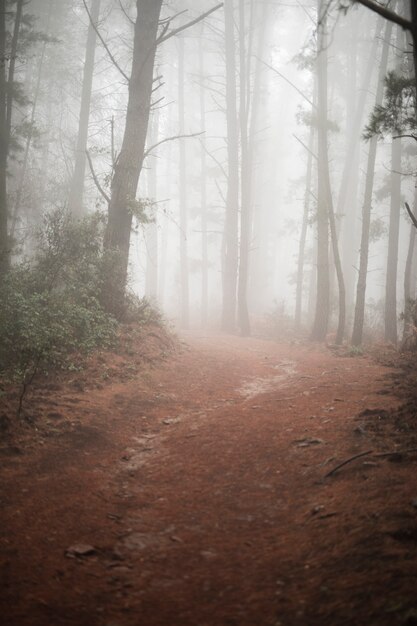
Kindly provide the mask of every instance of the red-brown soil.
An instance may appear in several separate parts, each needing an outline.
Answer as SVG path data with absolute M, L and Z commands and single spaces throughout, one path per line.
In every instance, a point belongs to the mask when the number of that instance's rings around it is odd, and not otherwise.
M 417 508 L 416 453 L 377 457 L 378 453 L 413 447 L 412 425 L 393 421 L 387 411 L 399 405 L 392 379 L 392 370 L 367 356 L 344 357 L 322 346 L 223 336 L 184 335 L 184 345 L 153 365 L 145 357 L 138 371 L 102 362 L 107 375 L 101 377 L 99 361 L 87 373 L 90 378 L 50 386 L 27 399 L 26 413 L 36 416 L 33 426 L 21 430 L 1 449 L 1 622 L 8 626 L 271 626 L 324 625 L 386 626 L 417 623 Z M 331 476 L 324 476 L 344 460 L 366 451 L 374 452 L 344 465 Z M 90 554 L 77 555 L 78 543 L 95 548 Z

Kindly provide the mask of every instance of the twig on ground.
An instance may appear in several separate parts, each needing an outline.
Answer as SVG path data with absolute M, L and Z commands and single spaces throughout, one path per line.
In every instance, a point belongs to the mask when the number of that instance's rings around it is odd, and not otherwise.
M 392 451 L 384 453 L 380 453 L 374 454 L 375 459 L 376 458 L 382 458 L 386 457 L 399 455 L 417 452 L 417 448 L 408 448 L 410 449 L 398 450 Z
M 332 475 L 338 470 L 349 463 L 361 457 L 369 455 L 373 453 L 373 450 L 368 450 L 368 451 L 357 454 L 347 459 L 328 472 L 329 473 L 325 474 L 324 478 L 326 478 Z
M 366 456 L 372 455 L 373 458 L 383 458 L 400 455 L 413 453 L 417 453 L 417 448 L 407 448 L 409 449 L 391 451 L 382 453 L 375 453 L 371 450 L 357 454 L 347 459 L 335 467 L 326 474 L 325 473 L 324 479 L 332 475 L 341 468 L 351 462 L 359 458 Z

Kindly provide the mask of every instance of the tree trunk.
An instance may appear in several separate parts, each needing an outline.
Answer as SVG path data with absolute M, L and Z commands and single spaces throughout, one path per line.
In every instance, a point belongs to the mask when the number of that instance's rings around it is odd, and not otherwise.
M 310 126 L 308 146 L 306 179 L 305 184 L 304 205 L 301 230 L 298 249 L 297 270 L 296 295 L 295 312 L 295 325 L 296 329 L 300 329 L 301 324 L 304 274 L 305 247 L 306 243 L 308 224 L 308 219 L 310 207 L 312 174 L 313 166 L 313 157 L 315 129 L 312 123 Z M 314 94 L 314 101 L 316 99 Z
M 112 181 L 105 244 L 106 249 L 116 254 L 117 271 L 108 274 L 103 294 L 107 310 L 119 315 L 122 311 L 127 276 L 133 208 L 143 160 L 151 102 L 153 83 L 153 74 L 159 18 L 163 0 L 137 0 L 137 17 L 134 30 L 134 45 L 125 128 L 121 150 L 116 164 Z
M 411 320 L 410 311 L 410 301 L 412 297 L 411 278 L 412 274 L 413 260 L 415 250 L 416 228 L 412 223 L 410 227 L 409 243 L 404 274 L 404 317 L 403 340 L 404 341 L 410 333 L 410 324 Z M 417 189 L 415 189 L 413 211 L 415 217 L 417 214 Z
M 45 41 L 43 45 L 38 67 L 38 74 L 34 97 L 32 103 L 32 108 L 28 133 L 26 139 L 26 141 L 18 186 L 16 192 L 10 229 L 10 237 L 13 238 L 18 220 L 24 191 L 30 151 L 32 145 L 33 133 L 35 122 L 42 78 L 43 69 L 47 42 Z M 49 18 L 48 20 L 48 27 L 49 25 Z
M 8 214 L 7 191 L 7 159 L 8 155 L 7 126 L 6 69 L 7 60 L 6 55 L 6 0 L 0 0 L 0 279 L 1 281 L 9 269 L 10 255 L 8 233 Z
M 346 315 L 346 295 L 345 286 L 341 262 L 338 243 L 336 223 L 333 206 L 328 165 L 328 161 L 327 159 L 326 175 L 327 201 L 328 213 L 331 237 L 332 249 L 338 284 L 338 296 L 339 300 L 338 307 L 339 311 L 338 318 L 338 324 L 335 342 L 338 345 L 342 344 L 344 336 Z
M 410 4 L 411 20 L 412 28 L 411 33 L 413 41 L 413 50 L 414 72 L 414 76 L 416 93 L 417 95 L 417 4 L 414 0 L 410 0 Z M 416 117 L 417 115 L 417 109 L 416 111 Z
M 146 259 L 145 296 L 155 304 L 158 298 L 158 233 L 157 212 L 153 205 L 150 216 L 152 220 L 146 227 L 145 233 L 146 249 L 147 254 Z M 154 156 L 147 172 L 148 194 L 149 198 L 154 201 L 157 199 L 157 171 L 158 159 Z M 158 142 L 159 132 L 159 112 L 155 111 L 151 119 L 149 144 L 154 145 Z
M 77 144 L 75 158 L 74 172 L 72 177 L 69 196 L 69 209 L 72 215 L 76 217 L 81 217 L 85 212 L 83 205 L 83 196 L 86 160 L 86 154 L 91 97 L 94 69 L 94 64 L 96 41 L 96 32 L 92 24 L 97 24 L 99 16 L 101 0 L 92 0 L 90 11 L 91 21 L 89 21 L 83 78 Z
M 385 296 L 385 340 L 397 345 L 397 279 L 398 261 L 401 191 L 401 167 L 402 139 L 392 139 L 391 176 L 391 194 L 389 227 L 388 248 L 386 281 Z M 397 51 L 402 49 L 403 40 L 401 28 L 397 26 L 397 32 L 396 41 Z M 396 70 L 399 70 L 401 61 L 398 55 L 396 65 Z
M 13 89 L 15 73 L 15 69 L 20 29 L 22 21 L 23 0 L 17 0 L 15 20 L 13 34 L 11 42 L 10 59 L 7 81 L 7 102 L 6 106 L 7 112 L 6 146 L 6 150 L 8 155 L 11 132 L 13 104 Z
M 315 316 L 311 336 L 312 340 L 324 341 L 327 333 L 329 317 L 329 257 L 328 208 L 327 204 L 328 196 L 328 191 L 326 183 L 326 171 L 328 167 L 327 140 L 327 47 L 326 24 L 326 7 L 323 0 L 318 0 L 318 46 L 317 69 L 317 86 L 318 92 L 317 96 L 318 110 L 318 195 L 317 218 L 317 283 Z
M 265 66 L 262 61 L 268 53 L 271 33 L 274 21 L 271 14 L 273 10 L 271 3 L 261 1 L 255 5 L 254 24 L 257 29 L 256 44 L 253 56 L 253 86 L 251 90 L 251 109 L 249 129 L 249 159 L 251 171 L 251 241 L 248 295 L 249 309 L 257 312 L 264 311 L 265 297 L 265 285 L 270 277 L 267 260 L 268 238 L 270 231 L 266 206 L 270 207 L 266 198 L 264 181 L 269 179 L 267 169 L 256 167 L 260 160 L 260 152 L 263 147 L 261 138 L 268 106 L 262 96 L 264 86 Z M 270 168 L 275 166 L 263 151 L 262 159 L 268 158 Z
M 250 195 L 250 180 L 251 174 L 248 138 L 248 71 L 249 55 L 247 56 L 245 41 L 245 0 L 239 0 L 239 40 L 240 62 L 240 114 L 241 160 L 241 208 L 240 231 L 240 250 L 238 284 L 238 322 L 241 334 L 245 336 L 250 335 L 250 324 L 247 301 L 247 289 L 249 265 L 249 250 L 251 226 Z
M 203 81 L 200 88 L 200 120 L 201 130 L 204 134 L 201 140 L 200 160 L 201 168 L 200 182 L 201 188 L 201 288 L 201 323 L 203 328 L 207 327 L 208 317 L 208 248 L 207 225 L 208 221 L 207 210 L 207 161 L 205 133 L 206 129 L 206 92 Z M 203 42 L 204 30 L 204 26 L 202 26 L 199 42 L 199 72 L 201 81 L 205 80 L 205 64 Z
M 180 238 L 180 293 L 181 297 L 180 310 L 180 319 L 181 327 L 185 329 L 189 328 L 189 288 L 188 265 L 188 218 L 186 168 L 186 139 L 179 139 L 179 192 L 180 226 L 179 232 Z M 178 102 L 179 124 L 179 135 L 185 135 L 185 129 L 184 75 L 184 38 L 180 35 L 179 42 L 178 79 Z
M 357 231 L 357 203 L 360 159 L 359 161 L 360 137 L 366 102 L 372 77 L 372 72 L 375 65 L 375 59 L 384 21 L 380 17 L 377 21 L 373 42 L 357 96 L 354 87 L 355 81 L 353 80 L 349 90 L 354 103 L 352 107 L 352 117 L 347 131 L 348 135 L 347 148 L 337 205 L 337 215 L 342 218 L 342 244 L 348 306 L 351 312 L 355 278 L 354 273 L 354 266 L 356 266 L 358 253 L 357 248 L 358 244 Z M 362 10 L 358 17 L 363 19 Z M 354 33 L 355 43 L 358 35 Z M 371 16 L 367 14 L 368 22 Z
M 400 139 L 394 139 L 392 143 L 391 178 L 391 193 L 390 212 L 387 265 L 385 296 L 385 340 L 397 345 L 397 280 L 399 237 L 401 195 L 401 156 L 402 148 Z
M 223 292 L 222 315 L 222 329 L 228 331 L 234 330 L 236 317 L 236 299 L 238 256 L 238 223 L 239 197 L 239 158 L 237 112 L 236 103 L 237 96 L 236 81 L 236 59 L 233 0 L 225 0 L 224 5 L 225 23 L 226 75 L 226 106 L 227 128 L 228 175 L 227 186 L 226 213 L 222 247 L 223 251 L 222 258 L 222 288 Z
M 370 140 L 367 161 L 365 186 L 364 199 L 362 213 L 362 225 L 360 249 L 360 259 L 356 295 L 356 300 L 352 337 L 351 344 L 358 347 L 362 343 L 365 308 L 366 285 L 368 268 L 370 224 L 371 220 L 372 199 L 378 138 L 374 135 Z M 392 22 L 387 22 L 385 29 L 384 40 L 378 76 L 377 90 L 375 100 L 375 107 L 380 106 L 383 100 L 384 80 L 386 74 L 387 68 L 389 48 L 392 31 Z

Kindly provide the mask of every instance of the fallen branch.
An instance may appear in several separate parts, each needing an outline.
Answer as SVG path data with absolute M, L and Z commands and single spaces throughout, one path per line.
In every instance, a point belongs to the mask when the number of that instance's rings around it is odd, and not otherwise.
M 373 458 L 381 458 L 400 456 L 404 454 L 417 453 L 417 448 L 410 448 L 403 450 L 397 450 L 388 452 L 380 453 L 375 453 L 371 450 L 357 454 L 347 459 L 335 467 L 326 474 L 325 473 L 324 479 L 334 474 L 338 470 L 349 463 L 359 458 L 366 456 L 372 455 Z
M 375 458 L 382 458 L 386 457 L 399 455 L 417 452 L 417 448 L 411 448 L 403 450 L 399 450 L 383 453 L 379 453 L 374 455 Z
M 363 452 L 355 455 L 347 459 L 328 472 L 329 473 L 325 474 L 324 478 L 326 478 L 332 475 L 338 470 L 349 463 L 359 458 L 369 455 L 373 453 L 373 450 L 368 450 L 370 451 Z

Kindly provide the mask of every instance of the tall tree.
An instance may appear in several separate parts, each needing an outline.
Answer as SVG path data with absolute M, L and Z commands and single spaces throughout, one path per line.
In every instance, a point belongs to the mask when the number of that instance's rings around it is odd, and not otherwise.
M 354 346 L 358 346 L 362 343 L 365 308 L 365 300 L 368 268 L 370 227 L 371 221 L 372 200 L 378 137 L 374 134 L 370 139 L 367 159 L 364 196 L 362 211 L 362 224 L 360 250 L 360 256 L 358 276 L 356 292 L 356 298 L 353 329 L 351 342 Z M 375 97 L 375 108 L 380 107 L 383 100 L 383 96 L 384 80 L 387 69 L 389 48 L 390 44 L 392 29 L 392 22 L 387 22 L 385 29 L 381 58 L 379 67 L 376 96 Z
M 44 39 L 37 67 L 37 75 L 33 97 L 31 103 L 31 109 L 28 128 L 25 138 L 25 142 L 21 167 L 15 197 L 10 228 L 10 236 L 13 238 L 21 207 L 28 169 L 30 152 L 35 134 L 35 124 L 41 89 L 42 80 L 44 72 L 46 50 L 48 43 L 48 38 L 52 13 L 54 8 L 52 0 L 49 0 L 47 12 L 46 27 L 46 31 L 47 35 Z
M 412 296 L 412 273 L 413 261 L 415 254 L 416 228 L 412 222 L 410 228 L 409 242 L 404 275 L 404 317 L 403 340 L 407 338 L 410 334 L 410 324 L 412 321 L 410 308 Z M 416 219 L 417 213 L 417 189 L 416 187 L 414 197 L 413 214 Z
M 238 281 L 238 322 L 241 334 L 247 337 L 250 333 L 250 324 L 247 299 L 247 290 L 249 266 L 249 250 L 251 230 L 251 176 L 252 176 L 249 147 L 249 118 L 250 86 L 249 82 L 250 76 L 250 54 L 247 49 L 246 40 L 245 0 L 239 0 L 239 54 L 240 96 L 239 100 L 240 106 L 239 114 L 240 128 L 240 155 L 241 161 L 240 165 L 241 173 L 240 177 L 241 185 L 240 239 L 240 247 Z M 252 24 L 248 26 L 250 33 Z M 253 1 L 250 7 L 253 11 Z
M 311 336 L 312 340 L 323 341 L 327 334 L 329 318 L 329 301 L 330 297 L 329 290 L 329 252 L 328 189 L 327 181 L 328 159 L 327 134 L 327 29 L 326 8 L 324 0 L 318 0 L 317 67 L 317 97 L 318 119 L 318 150 L 317 225 L 317 285 L 315 315 Z
M 203 328 L 207 327 L 208 317 L 208 235 L 207 230 L 208 226 L 207 195 L 207 150 L 205 132 L 206 134 L 206 90 L 204 82 L 205 80 L 205 58 L 203 42 L 204 40 L 204 25 L 203 23 L 200 36 L 198 52 L 199 56 L 200 90 L 200 121 L 201 129 L 204 134 L 201 140 L 200 159 L 200 164 L 201 216 L 201 310 L 201 323 Z
M 391 190 L 388 247 L 385 293 L 385 340 L 391 342 L 396 346 L 397 340 L 397 282 L 398 260 L 400 217 L 401 195 L 401 166 L 402 144 L 401 138 L 392 138 L 391 163 Z M 399 26 L 397 26 L 396 46 L 398 50 L 402 50 L 403 38 L 401 30 Z M 397 52 L 395 68 L 399 71 L 402 64 L 402 56 Z
M 158 297 L 158 251 L 158 233 L 157 212 L 155 209 L 156 204 L 151 204 L 149 217 L 151 221 L 146 227 L 145 231 L 146 251 L 146 266 L 145 289 L 145 296 L 155 303 Z M 148 195 L 151 203 L 154 203 L 157 197 L 158 185 L 157 186 L 158 176 L 158 169 L 157 158 L 154 158 L 152 164 L 147 171 L 147 177 Z M 159 110 L 155 110 L 150 124 L 149 141 L 150 145 L 154 145 L 158 143 L 159 129 Z
M 134 28 L 134 42 L 127 111 L 122 146 L 115 167 L 112 181 L 105 241 L 106 248 L 117 253 L 118 272 L 108 273 L 104 293 L 107 308 L 113 313 L 119 314 L 123 303 L 129 256 L 130 238 L 133 215 L 135 211 L 136 194 L 144 153 L 152 95 L 154 63 L 156 53 L 159 19 L 163 0 L 137 0 L 137 17 Z
M 11 244 L 8 234 L 9 212 L 7 186 L 7 171 L 11 140 L 13 107 L 16 93 L 15 78 L 15 72 L 20 31 L 23 17 L 23 0 L 17 0 L 15 9 L 13 30 L 9 49 L 7 42 L 8 35 L 6 25 L 6 17 L 8 13 L 7 0 L 0 0 L 0 7 L 0 280 L 8 270 L 10 264 Z
M 301 231 L 298 248 L 297 265 L 296 295 L 295 310 L 295 326 L 298 330 L 301 325 L 304 276 L 305 253 L 307 234 L 310 206 L 312 194 L 311 186 L 313 170 L 313 158 L 317 156 L 314 154 L 315 128 L 313 124 L 310 124 L 308 145 L 307 148 L 307 160 L 306 175 L 304 197 L 304 204 Z M 314 87 L 313 104 L 313 109 L 316 109 L 316 90 Z
M 8 270 L 10 254 L 8 236 L 8 214 L 7 191 L 7 171 L 8 149 L 7 126 L 7 100 L 6 89 L 7 81 L 6 31 L 6 0 L 1 0 L 0 3 L 0 281 Z
M 234 330 L 236 318 L 236 301 L 238 254 L 238 221 L 239 199 L 239 155 L 237 109 L 236 62 L 236 54 L 233 0 L 224 0 L 225 30 L 226 74 L 226 99 L 228 172 L 225 222 L 222 246 L 222 283 L 223 293 L 222 316 L 222 330 Z
M 412 49 L 414 65 L 414 76 L 416 91 L 417 93 L 417 3 L 413 0 L 409 0 L 406 6 L 402 5 L 405 9 L 409 17 L 405 17 L 396 10 L 396 1 L 393 7 L 385 6 L 380 4 L 374 0 L 353 0 L 359 3 L 375 12 L 391 22 L 398 25 L 403 29 L 411 34 L 413 44 Z
M 348 307 L 351 309 L 354 289 L 354 269 L 357 264 L 358 251 L 357 246 L 357 201 L 359 182 L 360 158 L 359 160 L 360 138 L 368 93 L 368 88 L 372 78 L 372 74 L 383 25 L 383 20 L 378 18 L 372 45 L 364 69 L 359 90 L 355 88 L 355 83 L 358 40 L 360 28 L 352 34 L 355 45 L 350 46 L 349 58 L 353 67 L 351 71 L 352 79 L 348 89 L 350 105 L 349 110 L 350 114 L 347 129 L 347 146 L 337 204 L 337 215 L 343 219 L 342 238 L 343 255 Z M 360 10 L 356 19 L 363 21 L 363 11 Z M 364 26 L 369 28 L 367 21 Z
M 108 220 L 105 237 L 105 248 L 116 254 L 117 271 L 108 272 L 104 286 L 103 295 L 107 309 L 117 315 L 122 313 L 128 268 L 131 230 L 133 215 L 142 212 L 141 203 L 136 200 L 136 192 L 145 154 L 145 148 L 153 89 L 153 77 L 155 57 L 158 45 L 208 16 L 222 5 L 217 5 L 197 18 L 175 29 L 169 30 L 172 18 L 165 20 L 158 36 L 159 21 L 163 0 L 136 0 L 137 18 L 134 25 L 134 34 L 133 53 L 125 127 L 121 149 L 115 166 L 112 180 L 108 214 Z
M 180 319 L 182 328 L 186 329 L 189 325 L 189 285 L 188 262 L 188 216 L 186 180 L 186 138 L 179 138 L 179 200 L 180 226 L 179 230 L 180 242 Z M 185 136 L 185 108 L 184 95 L 185 69 L 184 38 L 180 36 L 179 41 L 178 70 L 178 103 L 179 133 L 181 137 Z
M 83 76 L 79 122 L 74 168 L 69 195 L 69 209 L 72 214 L 77 217 L 82 216 L 84 212 L 83 205 L 83 196 L 86 160 L 86 155 L 92 86 L 93 82 L 95 51 L 96 45 L 96 33 L 100 10 L 101 0 L 92 0 L 90 9 L 87 8 L 86 0 L 82 0 L 89 16 L 89 22 Z
M 338 286 L 338 323 L 335 343 L 340 345 L 343 341 L 345 329 L 346 313 L 346 291 L 339 250 L 336 223 L 333 205 L 328 162 L 328 158 L 324 165 L 323 172 L 325 178 L 327 205 L 333 256 L 336 271 Z

